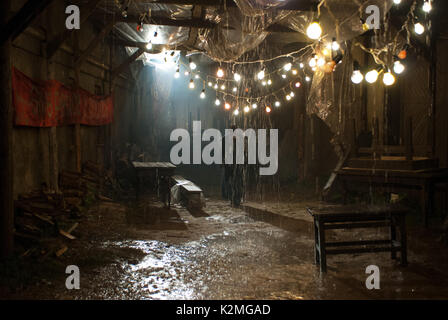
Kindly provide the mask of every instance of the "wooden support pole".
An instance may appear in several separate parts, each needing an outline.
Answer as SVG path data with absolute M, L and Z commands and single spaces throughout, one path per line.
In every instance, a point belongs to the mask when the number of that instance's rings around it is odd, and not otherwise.
M 405 139 L 405 140 L 406 160 L 409 161 L 413 160 L 413 134 L 412 121 L 412 117 L 408 117 L 406 120 Z
M 101 42 L 104 38 L 104 37 L 108 35 L 113 28 L 116 22 L 112 21 L 107 24 L 95 37 L 89 44 L 86 50 L 76 55 L 77 57 L 75 63 L 76 66 L 82 64 L 85 59 L 90 55 Z
M 0 47 L 0 82 L 1 86 L 0 91 L 0 258 L 2 259 L 11 255 L 13 251 L 14 240 L 13 229 L 14 210 L 13 197 L 13 116 L 11 90 L 11 40 L 3 41 Z M 0 3 L 0 26 L 6 25 L 9 14 L 10 6 L 10 0 L 2 0 Z
M 81 129 L 80 124 L 74 124 L 75 142 L 75 164 L 77 172 L 81 172 L 82 167 L 81 152 Z M 77 90 L 79 87 L 80 64 L 75 60 L 74 72 L 75 70 L 75 77 L 74 90 Z M 74 45 L 75 57 L 78 56 L 79 50 L 79 38 L 77 33 L 74 33 Z M 77 101 L 76 105 L 79 109 L 79 97 L 80 96 L 76 95 L 76 101 Z
M 111 81 L 115 81 L 113 80 L 122 72 L 132 63 L 138 59 L 144 52 L 144 50 L 140 48 L 136 51 L 136 52 L 127 58 L 122 64 L 112 71 Z

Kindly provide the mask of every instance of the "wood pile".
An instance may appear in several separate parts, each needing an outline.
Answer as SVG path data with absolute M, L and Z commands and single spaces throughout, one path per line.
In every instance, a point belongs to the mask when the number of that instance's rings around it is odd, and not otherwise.
M 24 250 L 22 255 L 26 256 L 35 253 L 45 256 L 52 254 L 59 256 L 65 253 L 69 247 L 63 241 L 72 241 L 77 238 L 72 234 L 79 225 L 78 221 L 82 216 L 82 212 L 88 208 L 96 201 L 112 200 L 101 195 L 103 184 L 104 174 L 101 166 L 92 162 L 85 162 L 82 167 L 82 172 L 62 171 L 59 177 L 59 193 L 48 189 L 44 183 L 41 189 L 20 195 L 15 202 L 15 235 L 16 241 Z

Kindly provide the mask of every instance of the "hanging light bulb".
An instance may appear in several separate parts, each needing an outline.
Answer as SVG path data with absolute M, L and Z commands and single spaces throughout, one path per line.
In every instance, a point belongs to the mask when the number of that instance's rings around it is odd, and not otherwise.
M 351 77 L 351 81 L 355 84 L 359 84 L 363 81 L 364 77 L 360 70 L 354 70 L 352 75 Z
M 180 71 L 178 67 L 177 69 L 174 76 L 176 79 L 180 77 Z
M 147 50 L 152 50 L 153 46 L 151 41 L 149 41 L 146 46 Z
M 394 4 L 398 4 L 397 5 L 401 3 L 401 0 L 394 0 Z
M 432 6 L 430 1 L 426 0 L 428 1 L 425 1 L 422 8 L 424 12 L 428 13 L 432 10 Z
M 214 87 L 215 90 L 219 89 L 218 88 L 218 84 L 215 84 Z
M 215 100 L 215 105 L 218 106 L 221 104 L 220 100 L 218 99 Z
M 237 87 L 234 87 L 232 91 L 235 92 L 237 92 Z
M 368 83 L 372 84 L 376 82 L 378 78 L 379 74 L 379 72 L 375 69 L 370 71 L 366 74 L 365 78 Z
M 396 80 L 393 74 L 389 71 L 383 75 L 383 82 L 386 86 L 390 86 L 394 84 Z
M 399 61 L 395 61 L 394 64 L 394 71 L 396 74 L 400 74 L 404 72 L 405 68 L 405 66 Z
M 199 79 L 200 77 L 197 73 L 195 76 L 195 79 Z
M 265 86 L 267 85 L 267 82 L 266 81 L 262 81 L 262 85 Z
M 310 82 L 311 80 L 312 79 L 308 76 L 305 77 L 306 82 Z
M 296 82 L 295 85 L 296 88 L 300 88 L 301 87 L 301 83 L 300 82 Z
M 272 81 L 270 78 L 267 82 L 267 83 L 269 86 L 272 85 Z
M 205 90 L 206 89 L 203 89 L 200 95 L 200 98 L 203 99 L 206 97 Z
M 233 113 L 235 116 L 239 115 L 239 110 L 237 109 L 235 109 Z
M 275 103 L 275 107 L 280 107 L 281 104 L 280 101 L 276 101 Z
M 235 73 L 234 76 L 234 80 L 238 82 L 241 80 L 241 75 L 237 73 Z
M 298 70 L 296 69 L 292 69 L 292 73 L 293 75 L 297 75 L 298 74 Z
M 317 60 L 317 66 L 319 67 L 321 67 L 326 64 L 324 63 L 326 62 L 324 58 L 323 59 L 322 57 Z
M 302 70 L 304 68 L 304 64 L 302 63 L 300 63 L 299 66 Z
M 219 68 L 217 71 L 217 76 L 218 78 L 222 78 L 224 76 L 224 72 L 223 69 Z
M 247 113 L 250 111 L 250 107 L 249 106 L 245 106 L 244 108 L 244 112 Z
M 269 113 L 272 111 L 270 107 L 268 106 L 266 106 L 265 110 L 268 114 Z
M 291 98 L 295 97 L 295 93 L 293 92 L 292 92 L 289 94 Z
M 292 99 L 290 95 L 286 95 L 286 100 L 289 101 Z
M 223 84 L 222 86 L 221 84 L 221 90 L 225 90 L 226 88 L 227 87 Z
M 316 67 L 317 65 L 317 57 L 318 56 L 314 55 L 309 62 L 309 66 L 312 68 Z
M 335 51 L 339 51 L 340 47 L 339 43 L 337 42 L 335 38 L 334 37 L 331 45 L 332 50 Z
M 213 86 L 212 82 L 208 82 L 208 86 L 211 87 Z
M 189 60 L 189 65 L 191 70 L 195 70 L 197 67 L 196 63 L 191 60 L 191 57 Z
M 292 67 L 292 63 L 288 63 L 284 65 L 283 69 L 288 72 L 289 71 L 290 71 Z
M 423 34 L 425 32 L 425 28 L 422 24 L 418 22 L 414 26 L 415 33 L 419 35 Z
M 309 38 L 315 40 L 319 39 L 322 33 L 322 29 L 319 23 L 317 22 L 312 22 L 308 27 L 306 31 Z
M 285 74 L 283 74 L 281 75 L 283 79 L 286 79 L 287 77 L 287 75 Z
M 230 110 L 231 109 L 231 105 L 230 104 L 226 102 L 225 104 L 225 108 L 226 110 Z
M 264 79 L 265 75 L 265 69 L 262 69 L 257 75 L 258 79 L 260 80 Z
M 195 85 L 193 79 L 191 79 L 189 84 L 189 88 L 192 89 L 196 88 L 195 87 Z
M 257 104 L 255 103 L 253 103 L 252 106 L 253 109 L 257 109 Z

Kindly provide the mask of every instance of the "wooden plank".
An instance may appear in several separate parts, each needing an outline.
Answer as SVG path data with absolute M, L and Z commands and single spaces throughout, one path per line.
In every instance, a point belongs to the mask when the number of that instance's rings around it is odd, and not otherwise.
M 75 64 L 79 69 L 79 66 L 95 49 L 101 42 L 104 38 L 104 37 L 108 35 L 113 28 L 115 24 L 115 20 L 107 24 L 94 38 L 89 44 L 87 47 L 87 49 L 80 53 L 80 54 L 76 59 Z
M 11 78 L 11 42 L 8 40 L 2 42 L 0 46 L 0 82 L 1 86 L 0 93 L 0 184 L 0 259 L 8 257 L 13 253 L 14 237 L 14 233 L 13 229 L 14 225 L 13 176 L 13 113 L 11 91 L 12 93 Z M 10 8 L 10 0 L 2 0 L 0 3 L 0 24 L 2 27 L 6 25 Z
M 0 37 L 0 45 L 11 39 L 13 42 L 34 20 L 38 16 L 55 0 L 28 0 L 22 7 L 15 15 L 14 17 L 9 20 L 7 24 L 2 27 L 2 31 Z M 8 14 L 9 10 L 5 13 Z
M 64 42 L 69 39 L 71 35 L 74 30 L 68 29 L 67 30 L 64 25 L 64 31 L 54 38 L 49 44 L 46 51 L 48 59 L 51 59 Z M 103 0 L 93 0 L 88 2 L 89 4 L 80 8 L 81 16 L 81 27 L 95 11 L 97 7 L 101 2 Z
M 206 20 L 201 19 L 203 18 L 178 19 L 172 19 L 165 17 L 161 17 L 153 16 L 144 20 L 144 24 L 151 25 L 176 26 L 179 27 L 197 28 L 206 29 L 212 29 L 216 27 L 216 23 Z M 129 15 L 129 16 L 125 18 L 121 16 L 115 18 L 117 22 L 130 23 L 140 23 L 141 21 L 140 17 L 138 16 Z M 106 16 L 106 20 L 112 19 L 113 15 Z M 104 20 L 104 15 L 102 15 L 102 16 Z
M 140 48 L 133 54 L 125 60 L 122 64 L 112 71 L 112 80 L 114 79 L 122 72 L 131 64 L 139 58 L 144 52 L 144 50 Z

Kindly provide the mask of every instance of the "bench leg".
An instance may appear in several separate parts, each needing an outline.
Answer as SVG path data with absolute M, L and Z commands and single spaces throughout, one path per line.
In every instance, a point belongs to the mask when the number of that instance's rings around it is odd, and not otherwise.
M 401 216 L 400 219 L 400 234 L 401 254 L 401 264 L 402 266 L 406 266 L 407 264 L 407 236 L 406 229 L 405 216 Z
M 318 237 L 319 247 L 320 271 L 324 274 L 327 270 L 326 261 L 326 257 L 325 238 L 325 232 L 324 223 L 320 222 L 318 222 Z
M 318 235 L 319 231 L 318 229 L 317 222 L 315 219 L 314 223 L 314 227 L 315 243 L 314 251 L 315 255 L 315 264 L 318 265 L 320 264 L 320 259 L 319 254 L 320 256 L 319 249 L 319 239 Z

